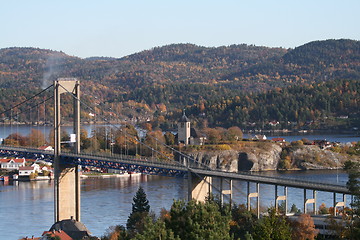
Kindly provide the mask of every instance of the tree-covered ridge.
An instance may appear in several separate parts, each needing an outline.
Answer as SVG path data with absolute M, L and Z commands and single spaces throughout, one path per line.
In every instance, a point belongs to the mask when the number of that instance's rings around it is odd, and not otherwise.
M 208 66 L 214 65 L 225 64 L 233 65 L 247 62 L 252 63 L 270 58 L 283 56 L 282 55 L 288 51 L 282 48 L 272 48 L 249 45 L 244 44 L 216 47 L 204 47 L 191 44 L 173 44 L 160 47 L 158 47 L 128 56 L 126 59 L 132 61 L 157 62 L 174 62 L 178 61 L 183 62 L 190 62 L 202 64 L 208 64 Z
M 92 102 L 102 106 L 110 106 L 119 117 L 121 110 L 128 118 L 142 113 L 135 105 L 139 105 L 148 112 L 155 112 L 159 105 L 167 108 L 168 117 L 179 112 L 186 106 L 192 109 L 190 113 L 195 117 L 199 115 L 208 117 L 210 124 L 225 125 L 224 121 L 230 121 L 229 126 L 236 124 L 242 126 L 244 122 L 276 120 L 304 122 L 323 116 L 335 116 L 357 112 L 357 95 L 347 94 L 336 94 L 330 90 L 322 90 L 306 95 L 314 87 L 329 88 L 338 81 L 347 80 L 352 87 L 360 78 L 359 41 L 347 40 L 328 40 L 308 43 L 294 49 L 260 47 L 246 44 L 207 48 L 191 44 L 175 44 L 154 48 L 119 59 L 99 57 L 83 59 L 67 55 L 61 52 L 35 48 L 12 48 L 0 49 L 0 86 L 3 96 L 0 108 L 6 109 L 11 103 L 9 99 L 14 99 L 18 96 L 26 97 L 32 92 L 36 92 L 40 87 L 44 88 L 60 77 L 76 77 L 82 81 L 82 94 Z M 124 105 L 129 105 L 131 110 L 125 110 Z M 292 89 L 283 89 L 289 86 L 298 86 Z M 331 84 L 323 86 L 323 82 Z M 293 93 L 294 89 L 301 92 Z M 9 91 L 10 88 L 17 91 Z
M 354 81 L 341 80 L 327 82 L 320 84 L 315 84 L 304 86 L 296 86 L 280 89 L 271 90 L 265 93 L 241 95 L 230 97 L 225 97 L 221 100 L 208 98 L 197 105 L 193 105 L 188 112 L 188 115 L 197 116 L 205 116 L 210 125 L 237 126 L 245 127 L 253 122 L 260 123 L 257 127 L 262 127 L 271 121 L 279 121 L 282 125 L 277 126 L 287 127 L 288 122 L 296 122 L 301 128 L 305 123 L 312 124 L 314 128 L 325 128 L 323 121 L 332 117 L 339 118 L 342 116 L 357 119 L 353 124 L 359 124 L 360 106 L 360 81 Z M 226 123 L 225 125 L 220 123 Z
M 347 40 L 328 40 L 309 43 L 294 49 L 270 48 L 243 44 L 217 47 L 203 47 L 191 44 L 174 44 L 155 48 L 118 59 L 110 58 L 89 58 L 85 59 L 69 56 L 61 52 L 32 48 L 8 48 L 0 50 L 0 75 L 1 85 L 5 87 L 4 82 L 11 83 L 15 88 L 19 81 L 26 83 L 30 81 L 40 87 L 44 78 L 51 80 L 61 77 L 77 77 L 84 81 L 90 81 L 109 86 L 116 90 L 128 92 L 140 87 L 149 86 L 156 84 L 170 84 L 176 82 L 206 83 L 212 85 L 219 85 L 243 90 L 260 91 L 304 82 L 308 83 L 334 79 L 343 76 L 354 78 L 359 76 L 359 41 Z
M 360 59 L 360 41 L 355 41 L 343 39 L 338 40 L 334 40 L 318 41 L 311 42 L 296 48 L 289 52 L 284 55 L 282 59 L 283 59 L 285 63 L 289 63 L 303 65 L 331 64 L 335 65 L 348 64 L 355 62 L 359 63 Z
M 278 87 L 296 84 L 319 82 L 338 79 L 360 79 L 360 41 L 340 39 L 342 40 L 331 40 L 311 42 L 289 51 L 280 58 L 254 65 L 243 71 L 235 72 L 228 76 L 229 79 L 238 80 L 247 82 L 252 80 L 268 87 Z

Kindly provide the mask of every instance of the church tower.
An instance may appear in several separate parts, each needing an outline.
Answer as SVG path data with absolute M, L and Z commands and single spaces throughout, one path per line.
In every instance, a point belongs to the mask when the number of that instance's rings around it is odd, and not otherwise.
M 185 113 L 185 109 L 181 118 L 178 123 L 178 142 L 187 145 L 190 143 L 190 124 L 190 120 L 186 117 Z

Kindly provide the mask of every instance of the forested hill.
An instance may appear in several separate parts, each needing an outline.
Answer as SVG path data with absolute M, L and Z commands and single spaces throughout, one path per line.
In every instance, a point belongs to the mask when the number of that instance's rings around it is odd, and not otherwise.
M 25 96 L 29 93 L 23 89 L 46 87 L 59 77 L 76 77 L 82 81 L 82 90 L 87 97 L 96 96 L 98 102 L 116 104 L 132 101 L 154 108 L 160 104 L 164 105 L 169 109 L 176 110 L 204 102 L 239 96 L 246 93 L 262 93 L 269 90 L 278 90 L 291 86 L 314 86 L 321 83 L 337 80 L 353 80 L 358 81 L 360 77 L 360 41 L 342 39 L 311 42 L 292 49 L 262 47 L 244 44 L 209 48 L 190 44 L 174 44 L 155 48 L 130 55 L 119 59 L 103 57 L 95 57 L 83 59 L 60 52 L 34 48 L 8 48 L 0 49 L 0 89 L 4 92 L 9 89 Z M 248 95 L 249 99 L 256 95 Z
M 0 87 L 21 87 L 25 84 L 30 82 L 39 87 L 46 81 L 51 81 L 57 78 L 66 76 L 77 77 L 84 81 L 96 82 L 111 88 L 125 92 L 132 90 L 137 87 L 151 86 L 155 84 L 169 84 L 177 82 L 196 83 L 203 83 L 234 88 L 242 90 L 260 91 L 278 87 L 282 87 L 298 83 L 320 82 L 338 78 L 360 78 L 360 42 L 351 40 L 328 40 L 308 43 L 294 49 L 273 48 L 244 45 L 235 45 L 213 48 L 209 48 L 188 44 L 176 44 L 158 47 L 128 56 L 120 59 L 96 57 L 85 59 L 69 56 L 64 53 L 49 50 L 30 48 L 12 48 L 0 49 Z

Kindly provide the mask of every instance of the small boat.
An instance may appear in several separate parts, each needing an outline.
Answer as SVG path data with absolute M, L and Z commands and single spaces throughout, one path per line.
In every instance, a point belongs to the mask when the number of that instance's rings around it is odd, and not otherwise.
M 0 181 L 8 182 L 9 180 L 9 176 L 0 176 Z

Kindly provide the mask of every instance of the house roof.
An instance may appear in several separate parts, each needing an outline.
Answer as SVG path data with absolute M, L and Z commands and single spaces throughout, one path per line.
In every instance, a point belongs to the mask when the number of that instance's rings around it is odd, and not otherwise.
M 47 239 L 59 237 L 59 239 L 64 240 L 73 240 L 73 238 L 72 238 L 64 231 L 57 231 L 53 230 L 55 231 L 43 231 L 45 232 L 41 235 L 43 236 L 47 235 L 49 238 Z
M 22 167 L 19 167 L 19 170 L 34 170 L 35 168 L 31 166 L 26 166 Z
M 283 138 L 272 138 L 273 141 L 278 142 L 285 142 L 285 139 Z
M 179 121 L 180 122 L 190 122 L 190 121 L 185 114 L 185 111 L 184 111 L 182 116 Z
M 197 129 L 195 128 L 191 128 L 190 131 L 190 136 L 195 138 L 199 138 L 207 136 L 201 132 Z
M 83 223 L 80 222 L 73 219 L 67 219 L 55 223 L 50 229 L 50 231 L 63 231 L 67 233 L 71 238 L 76 239 L 81 239 L 85 236 L 90 236 L 90 233 Z
M 26 159 L 19 158 L 17 159 L 11 159 L 15 161 L 13 162 L 20 163 L 26 162 Z
M 8 163 L 8 162 L 12 161 L 16 163 L 23 163 L 27 160 L 23 159 L 19 158 L 21 159 L 0 159 L 0 162 L 4 163 Z
M 41 150 L 53 150 L 53 147 L 51 146 L 42 146 L 37 149 Z
M 42 238 L 38 237 L 34 237 L 28 238 L 30 237 L 25 237 L 18 240 L 39 240 Z

